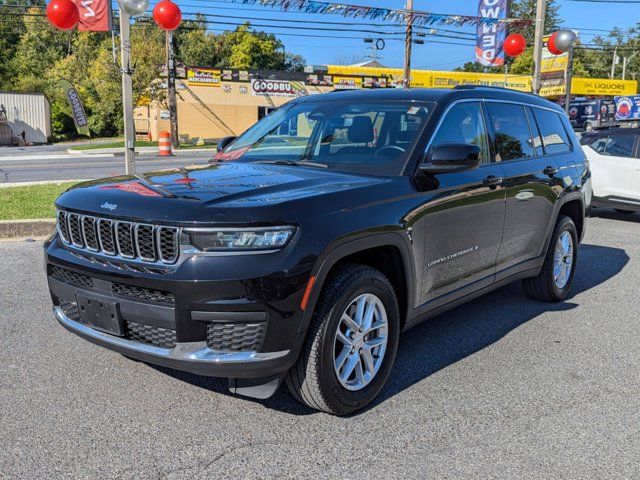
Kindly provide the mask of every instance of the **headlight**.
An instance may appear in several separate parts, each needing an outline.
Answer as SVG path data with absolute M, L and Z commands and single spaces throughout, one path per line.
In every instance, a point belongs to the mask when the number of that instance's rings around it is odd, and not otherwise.
M 239 229 L 229 229 L 223 228 L 217 229 L 201 228 L 186 229 L 192 245 L 202 251 L 240 251 L 263 250 L 273 250 L 283 248 L 294 234 L 295 227 L 289 226 L 284 227 L 272 227 Z

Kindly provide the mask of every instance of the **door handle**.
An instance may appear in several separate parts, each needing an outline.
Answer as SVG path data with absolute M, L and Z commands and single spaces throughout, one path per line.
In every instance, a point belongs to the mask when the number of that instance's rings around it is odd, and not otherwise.
M 544 174 L 550 177 L 552 177 L 557 174 L 559 170 L 556 167 L 552 166 L 547 166 L 543 171 Z
M 501 184 L 503 182 L 503 178 L 501 177 L 496 176 L 492 175 L 488 175 L 483 181 L 483 185 L 486 187 L 494 188 Z

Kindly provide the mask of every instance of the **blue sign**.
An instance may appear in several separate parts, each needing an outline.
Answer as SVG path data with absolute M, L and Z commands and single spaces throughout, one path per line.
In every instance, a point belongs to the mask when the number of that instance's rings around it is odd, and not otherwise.
M 476 61 L 483 66 L 492 67 L 503 66 L 505 61 L 503 46 L 506 35 L 506 24 L 503 22 L 496 22 L 492 24 L 480 24 L 477 26 L 476 47 L 475 46 Z M 478 11 L 478 17 L 496 19 L 502 19 L 507 18 L 508 0 L 479 0 Z

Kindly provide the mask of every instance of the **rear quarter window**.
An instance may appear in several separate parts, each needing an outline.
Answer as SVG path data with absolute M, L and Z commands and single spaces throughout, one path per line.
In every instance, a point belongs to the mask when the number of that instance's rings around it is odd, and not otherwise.
M 545 154 L 551 155 L 556 154 L 566 153 L 571 151 L 571 142 L 566 131 L 559 113 L 534 107 L 533 111 L 536 122 L 542 138 L 542 144 Z

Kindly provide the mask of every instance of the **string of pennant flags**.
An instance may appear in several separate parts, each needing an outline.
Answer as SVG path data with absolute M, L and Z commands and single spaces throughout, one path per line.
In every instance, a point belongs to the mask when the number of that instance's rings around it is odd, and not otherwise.
M 475 16 L 433 13 L 418 10 L 394 9 L 326 2 L 313 0 L 232 0 L 232 2 L 248 5 L 256 5 L 274 8 L 278 8 L 283 11 L 290 11 L 314 14 L 338 14 L 344 17 L 377 20 L 386 20 L 399 23 L 405 23 L 408 17 L 412 17 L 414 25 L 423 26 L 444 25 L 461 27 L 468 26 L 483 26 L 490 27 L 500 25 L 507 25 L 511 28 L 521 28 L 529 25 L 532 21 L 518 18 L 495 18 Z

